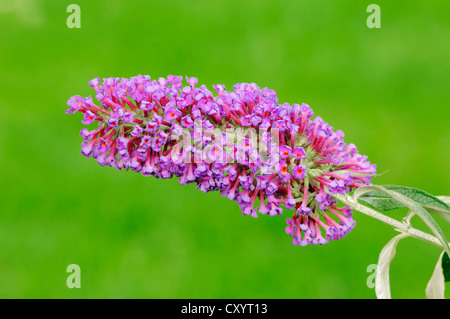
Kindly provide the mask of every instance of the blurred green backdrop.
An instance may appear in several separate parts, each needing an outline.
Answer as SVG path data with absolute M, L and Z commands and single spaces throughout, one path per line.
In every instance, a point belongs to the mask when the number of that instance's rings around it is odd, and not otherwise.
M 133 0 L 75 1 L 81 7 L 81 29 L 68 29 L 66 7 L 74 1 L 0 0 L 0 108 L 0 181 L 0 298 L 375 298 L 375 291 L 367 286 L 368 266 L 377 262 L 379 251 L 395 233 L 391 228 L 358 213 L 354 216 L 357 226 L 346 238 L 323 246 L 294 247 L 284 231 L 286 217 L 244 217 L 236 204 L 215 193 L 204 194 L 193 186 L 182 186 L 175 180 L 161 180 L 101 166 L 80 154 L 81 115 L 65 115 L 67 98 L 76 94 L 87 96 L 95 92 L 87 84 L 94 77 L 127 77 L 146 73 L 155 78 L 170 74 L 196 76 L 204 85 L 224 84 L 229 88 L 237 82 L 251 82 L 277 90 L 280 102 L 307 103 L 332 126 L 345 132 L 347 143 L 354 143 L 382 172 L 389 169 L 388 173 L 375 179 L 373 183 L 415 186 L 437 195 L 450 194 L 449 99 L 450 73 L 450 3 L 446 1 L 377 1 L 381 8 L 381 29 L 369 29 L 366 24 L 368 1 L 287 1 L 141 1 Z M 399 243 L 396 258 L 391 266 L 392 294 L 394 298 L 425 298 L 424 289 L 440 253 L 439 249 L 413 239 L 407 239 Z M 81 266 L 81 289 L 68 289 L 66 267 L 73 263 Z M 450 238 L 450 228 L 446 225 L 444 230 Z M 400 217 L 400 211 L 390 214 Z

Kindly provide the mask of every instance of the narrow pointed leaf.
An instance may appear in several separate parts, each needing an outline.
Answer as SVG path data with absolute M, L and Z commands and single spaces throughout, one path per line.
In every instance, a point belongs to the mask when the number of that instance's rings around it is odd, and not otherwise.
M 400 234 L 391 239 L 384 247 L 380 253 L 378 261 L 377 271 L 375 281 L 375 287 L 376 295 L 378 299 L 391 299 L 390 286 L 389 275 L 389 271 L 390 265 L 396 253 L 396 247 L 401 238 L 409 237 L 407 234 Z
M 444 219 L 448 222 L 450 222 L 450 210 L 442 209 L 434 207 L 424 206 L 429 212 L 437 215 Z M 438 199 L 442 201 L 446 204 L 449 205 L 450 203 L 450 197 L 446 196 L 437 196 Z
M 391 190 L 401 194 L 420 204 L 428 209 L 433 209 L 444 212 L 447 211 L 450 215 L 450 207 L 445 201 L 426 192 L 415 188 L 393 185 L 382 185 L 386 189 Z M 384 192 L 376 191 L 362 195 L 360 199 L 366 202 L 373 207 L 381 211 L 387 211 L 395 209 L 406 206 L 395 200 L 390 196 Z
M 446 282 L 450 282 L 450 259 L 448 255 L 447 254 L 444 254 L 443 258 L 442 256 L 442 268 L 444 277 L 444 281 Z
M 443 257 L 448 255 L 442 252 L 438 261 L 436 265 L 433 273 L 427 285 L 426 290 L 426 295 L 427 299 L 445 299 L 444 293 L 445 291 L 445 282 L 443 270 L 442 265 Z

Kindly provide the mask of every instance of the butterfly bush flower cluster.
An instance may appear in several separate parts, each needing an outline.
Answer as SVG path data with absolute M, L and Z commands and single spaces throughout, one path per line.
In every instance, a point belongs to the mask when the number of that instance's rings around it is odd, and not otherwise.
M 164 178 L 178 177 L 180 184 L 196 183 L 198 189 L 204 192 L 219 190 L 221 195 L 237 202 L 243 214 L 256 217 L 260 214 L 274 216 L 283 214 L 283 208 L 293 210 L 293 217 L 287 219 L 286 233 L 293 237 L 294 245 L 321 244 L 344 237 L 355 225 L 350 209 L 346 206 L 340 208 L 330 194 L 338 193 L 345 194 L 358 187 L 370 184 L 370 178 L 376 174 L 376 166 L 367 161 L 367 157 L 359 154 L 354 144 L 345 144 L 343 131 L 335 130 L 318 116 L 314 117 L 312 109 L 306 104 L 279 104 L 276 92 L 267 88 L 262 89 L 255 84 L 240 83 L 235 85 L 232 91 L 227 91 L 223 85 L 213 85 L 215 95 L 204 85 L 198 86 L 197 77 L 186 77 L 186 86 L 181 76 L 171 76 L 154 80 L 147 76 L 140 75 L 129 79 L 117 78 L 94 79 L 88 83 L 96 91 L 95 101 L 90 97 L 72 96 L 68 102 L 68 114 L 79 112 L 83 114 L 82 123 L 88 125 L 96 122 L 96 127 L 91 129 L 83 128 L 80 133 L 83 139 L 80 152 L 85 156 L 95 158 L 100 165 L 139 172 L 143 175 Z

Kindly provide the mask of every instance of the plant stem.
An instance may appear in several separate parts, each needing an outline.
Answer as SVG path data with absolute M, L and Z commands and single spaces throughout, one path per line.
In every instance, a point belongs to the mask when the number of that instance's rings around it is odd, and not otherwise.
M 399 221 L 374 210 L 364 205 L 360 204 L 349 195 L 333 194 L 329 194 L 349 207 L 378 220 L 393 227 L 398 231 L 407 234 L 412 237 L 416 238 L 434 245 L 444 249 L 444 248 L 440 242 L 436 237 L 424 232 L 414 228 L 410 225 Z

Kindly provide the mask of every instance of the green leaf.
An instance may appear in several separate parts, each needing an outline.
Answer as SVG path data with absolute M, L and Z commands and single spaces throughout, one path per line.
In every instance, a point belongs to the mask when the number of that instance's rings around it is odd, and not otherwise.
M 442 263 L 441 264 L 443 272 L 445 282 L 450 282 L 450 259 L 448 255 L 446 254 L 445 253 L 442 259 Z
M 409 237 L 407 234 L 399 234 L 391 239 L 383 248 L 379 256 L 375 281 L 375 291 L 378 299 L 391 299 L 390 286 L 389 275 L 389 271 L 390 265 L 396 253 L 396 247 L 401 238 Z
M 362 196 L 368 193 L 383 193 L 390 196 L 394 200 L 411 209 L 411 211 L 420 217 L 440 241 L 445 251 L 450 255 L 450 249 L 444 234 L 439 226 L 433 218 L 422 205 L 422 204 L 398 192 L 397 190 L 405 192 L 405 187 L 397 186 L 387 186 L 393 189 L 388 189 L 382 186 L 373 185 L 369 186 L 364 186 L 357 189 L 354 193 L 354 199 L 357 200 Z M 427 196 L 423 195 L 413 195 L 417 192 L 410 192 L 407 194 L 433 207 L 448 207 L 445 203 L 438 199 L 435 201 L 429 198 L 436 198 L 431 195 Z
M 442 265 L 443 263 L 443 257 L 448 255 L 444 252 L 442 252 L 436 265 L 432 275 L 428 283 L 425 291 L 427 299 L 445 299 L 444 293 L 445 291 L 445 285 Z
M 450 211 L 449 211 L 445 209 L 441 209 L 434 207 L 423 206 L 431 213 L 433 213 L 441 217 L 447 221 L 448 222 L 450 222 Z M 450 197 L 446 196 L 437 196 L 438 199 L 443 201 L 445 204 L 449 205 L 450 203 Z
M 379 192 L 372 192 L 369 194 L 367 194 L 363 196 L 359 199 L 367 203 L 374 208 L 380 211 L 388 211 L 403 207 L 405 207 L 404 205 L 399 202 L 396 201 L 389 196 L 383 193 Z
M 432 195 L 424 191 L 415 188 L 393 185 L 382 185 L 386 189 L 391 190 L 401 194 L 422 205 L 427 209 L 434 210 L 442 214 L 446 212 L 450 215 L 450 209 L 449 205 L 439 198 Z M 387 211 L 403 207 L 405 207 L 405 205 L 395 200 L 389 195 L 384 192 L 374 191 L 363 195 L 359 198 L 380 211 Z

